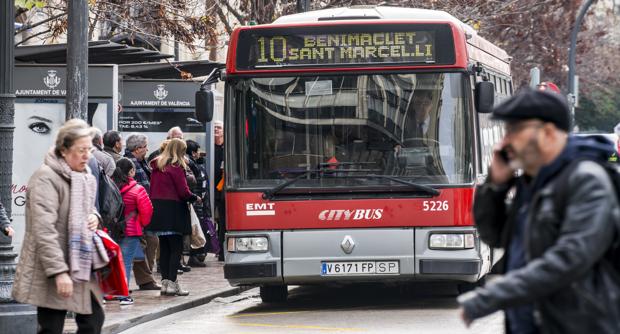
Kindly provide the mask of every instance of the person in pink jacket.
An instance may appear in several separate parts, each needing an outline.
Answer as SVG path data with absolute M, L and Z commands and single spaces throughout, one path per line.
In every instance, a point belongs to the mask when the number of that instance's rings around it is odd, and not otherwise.
M 115 170 L 112 177 L 121 193 L 125 207 L 124 213 L 126 225 L 123 238 L 120 243 L 121 250 L 125 266 L 127 281 L 129 285 L 131 271 L 133 260 L 144 256 L 140 243 L 140 239 L 143 233 L 143 228 L 147 226 L 151 221 L 153 213 L 153 207 L 149 197 L 144 187 L 138 184 L 133 178 L 136 171 L 133 163 L 130 159 L 122 158 L 117 161 Z M 130 305 L 134 302 L 131 296 L 124 296 L 120 298 L 120 305 Z

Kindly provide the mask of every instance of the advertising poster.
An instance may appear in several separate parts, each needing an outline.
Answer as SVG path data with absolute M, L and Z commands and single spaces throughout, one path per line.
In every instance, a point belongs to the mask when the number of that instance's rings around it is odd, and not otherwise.
M 118 128 L 125 140 L 132 133 L 141 133 L 147 136 L 149 153 L 157 150 L 162 142 L 166 139 L 168 130 L 178 125 L 184 133 L 184 138 L 193 140 L 199 143 L 201 150 L 205 150 L 206 144 L 206 126 L 195 119 L 195 93 L 199 90 L 200 84 L 192 81 L 176 80 L 163 81 L 159 80 L 124 80 L 122 84 L 122 111 L 118 115 Z
M 12 182 L 11 186 L 12 198 L 12 211 L 13 225 L 16 231 L 13 241 L 14 251 L 19 252 L 25 231 L 25 212 L 27 185 L 31 176 L 43 163 L 45 155 L 54 144 L 55 138 L 58 130 L 65 121 L 66 108 L 65 103 L 66 88 L 64 83 L 65 79 L 64 67 L 34 66 L 17 66 L 16 73 L 16 97 L 15 105 Z M 100 75 L 109 86 L 107 89 L 96 84 L 97 94 L 89 98 L 88 109 L 88 122 L 106 132 L 110 127 L 115 104 L 113 96 L 113 79 L 115 67 L 100 67 L 101 71 L 94 71 L 90 68 L 89 75 Z M 94 87 L 90 85 L 90 92 Z

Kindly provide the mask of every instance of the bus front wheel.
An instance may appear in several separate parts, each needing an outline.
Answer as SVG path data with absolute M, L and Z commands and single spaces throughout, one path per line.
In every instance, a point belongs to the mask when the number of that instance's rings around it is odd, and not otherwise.
M 260 286 L 260 296 L 263 302 L 270 303 L 277 303 L 286 302 L 288 295 L 288 289 L 287 285 L 270 285 L 266 286 Z

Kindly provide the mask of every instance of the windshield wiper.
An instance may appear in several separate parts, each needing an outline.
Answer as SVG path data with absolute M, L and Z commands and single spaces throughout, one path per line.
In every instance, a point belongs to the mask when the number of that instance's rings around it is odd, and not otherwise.
M 386 175 L 371 174 L 361 175 L 342 175 L 341 172 L 371 172 L 377 170 L 367 169 L 333 169 L 329 168 L 323 168 L 316 170 L 305 170 L 299 175 L 269 190 L 263 192 L 262 198 L 270 200 L 279 192 L 285 188 L 295 183 L 306 176 L 313 173 L 322 173 L 328 176 L 338 178 L 381 178 L 390 180 L 399 183 L 407 185 L 417 190 L 422 191 L 431 195 L 434 197 L 440 194 L 438 190 L 432 187 L 419 184 Z
M 432 187 L 404 180 L 396 177 L 386 175 L 368 174 L 367 175 L 353 176 L 356 178 L 381 178 L 390 180 L 399 183 L 403 184 L 408 185 L 417 190 L 423 191 L 435 197 L 440 195 L 440 191 Z
M 346 166 L 365 165 L 371 165 L 378 164 L 375 162 L 327 162 L 325 163 L 319 163 L 320 168 L 321 167 L 333 167 Z
M 264 191 L 262 197 L 264 199 L 271 200 L 274 196 L 276 193 L 298 181 L 304 177 L 310 174 L 321 170 L 306 170 L 294 178 L 287 181 L 271 189 Z
M 263 192 L 262 198 L 271 200 L 275 195 L 283 189 L 289 186 L 308 175 L 314 173 L 321 173 L 327 175 L 334 176 L 338 173 L 345 172 L 375 172 L 379 170 L 373 169 L 335 169 L 328 167 L 321 167 L 323 168 L 316 169 L 297 171 L 288 171 L 288 173 L 294 173 L 299 172 L 300 174 L 293 178 L 269 190 Z M 321 163 L 320 166 L 324 166 Z

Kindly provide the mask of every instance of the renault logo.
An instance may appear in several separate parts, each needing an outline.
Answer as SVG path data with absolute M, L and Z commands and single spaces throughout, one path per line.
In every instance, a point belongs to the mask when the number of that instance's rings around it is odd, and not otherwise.
M 352 237 L 348 235 L 346 236 L 345 236 L 341 244 L 341 247 L 343 251 L 347 254 L 351 254 L 355 246 L 355 244 Z

